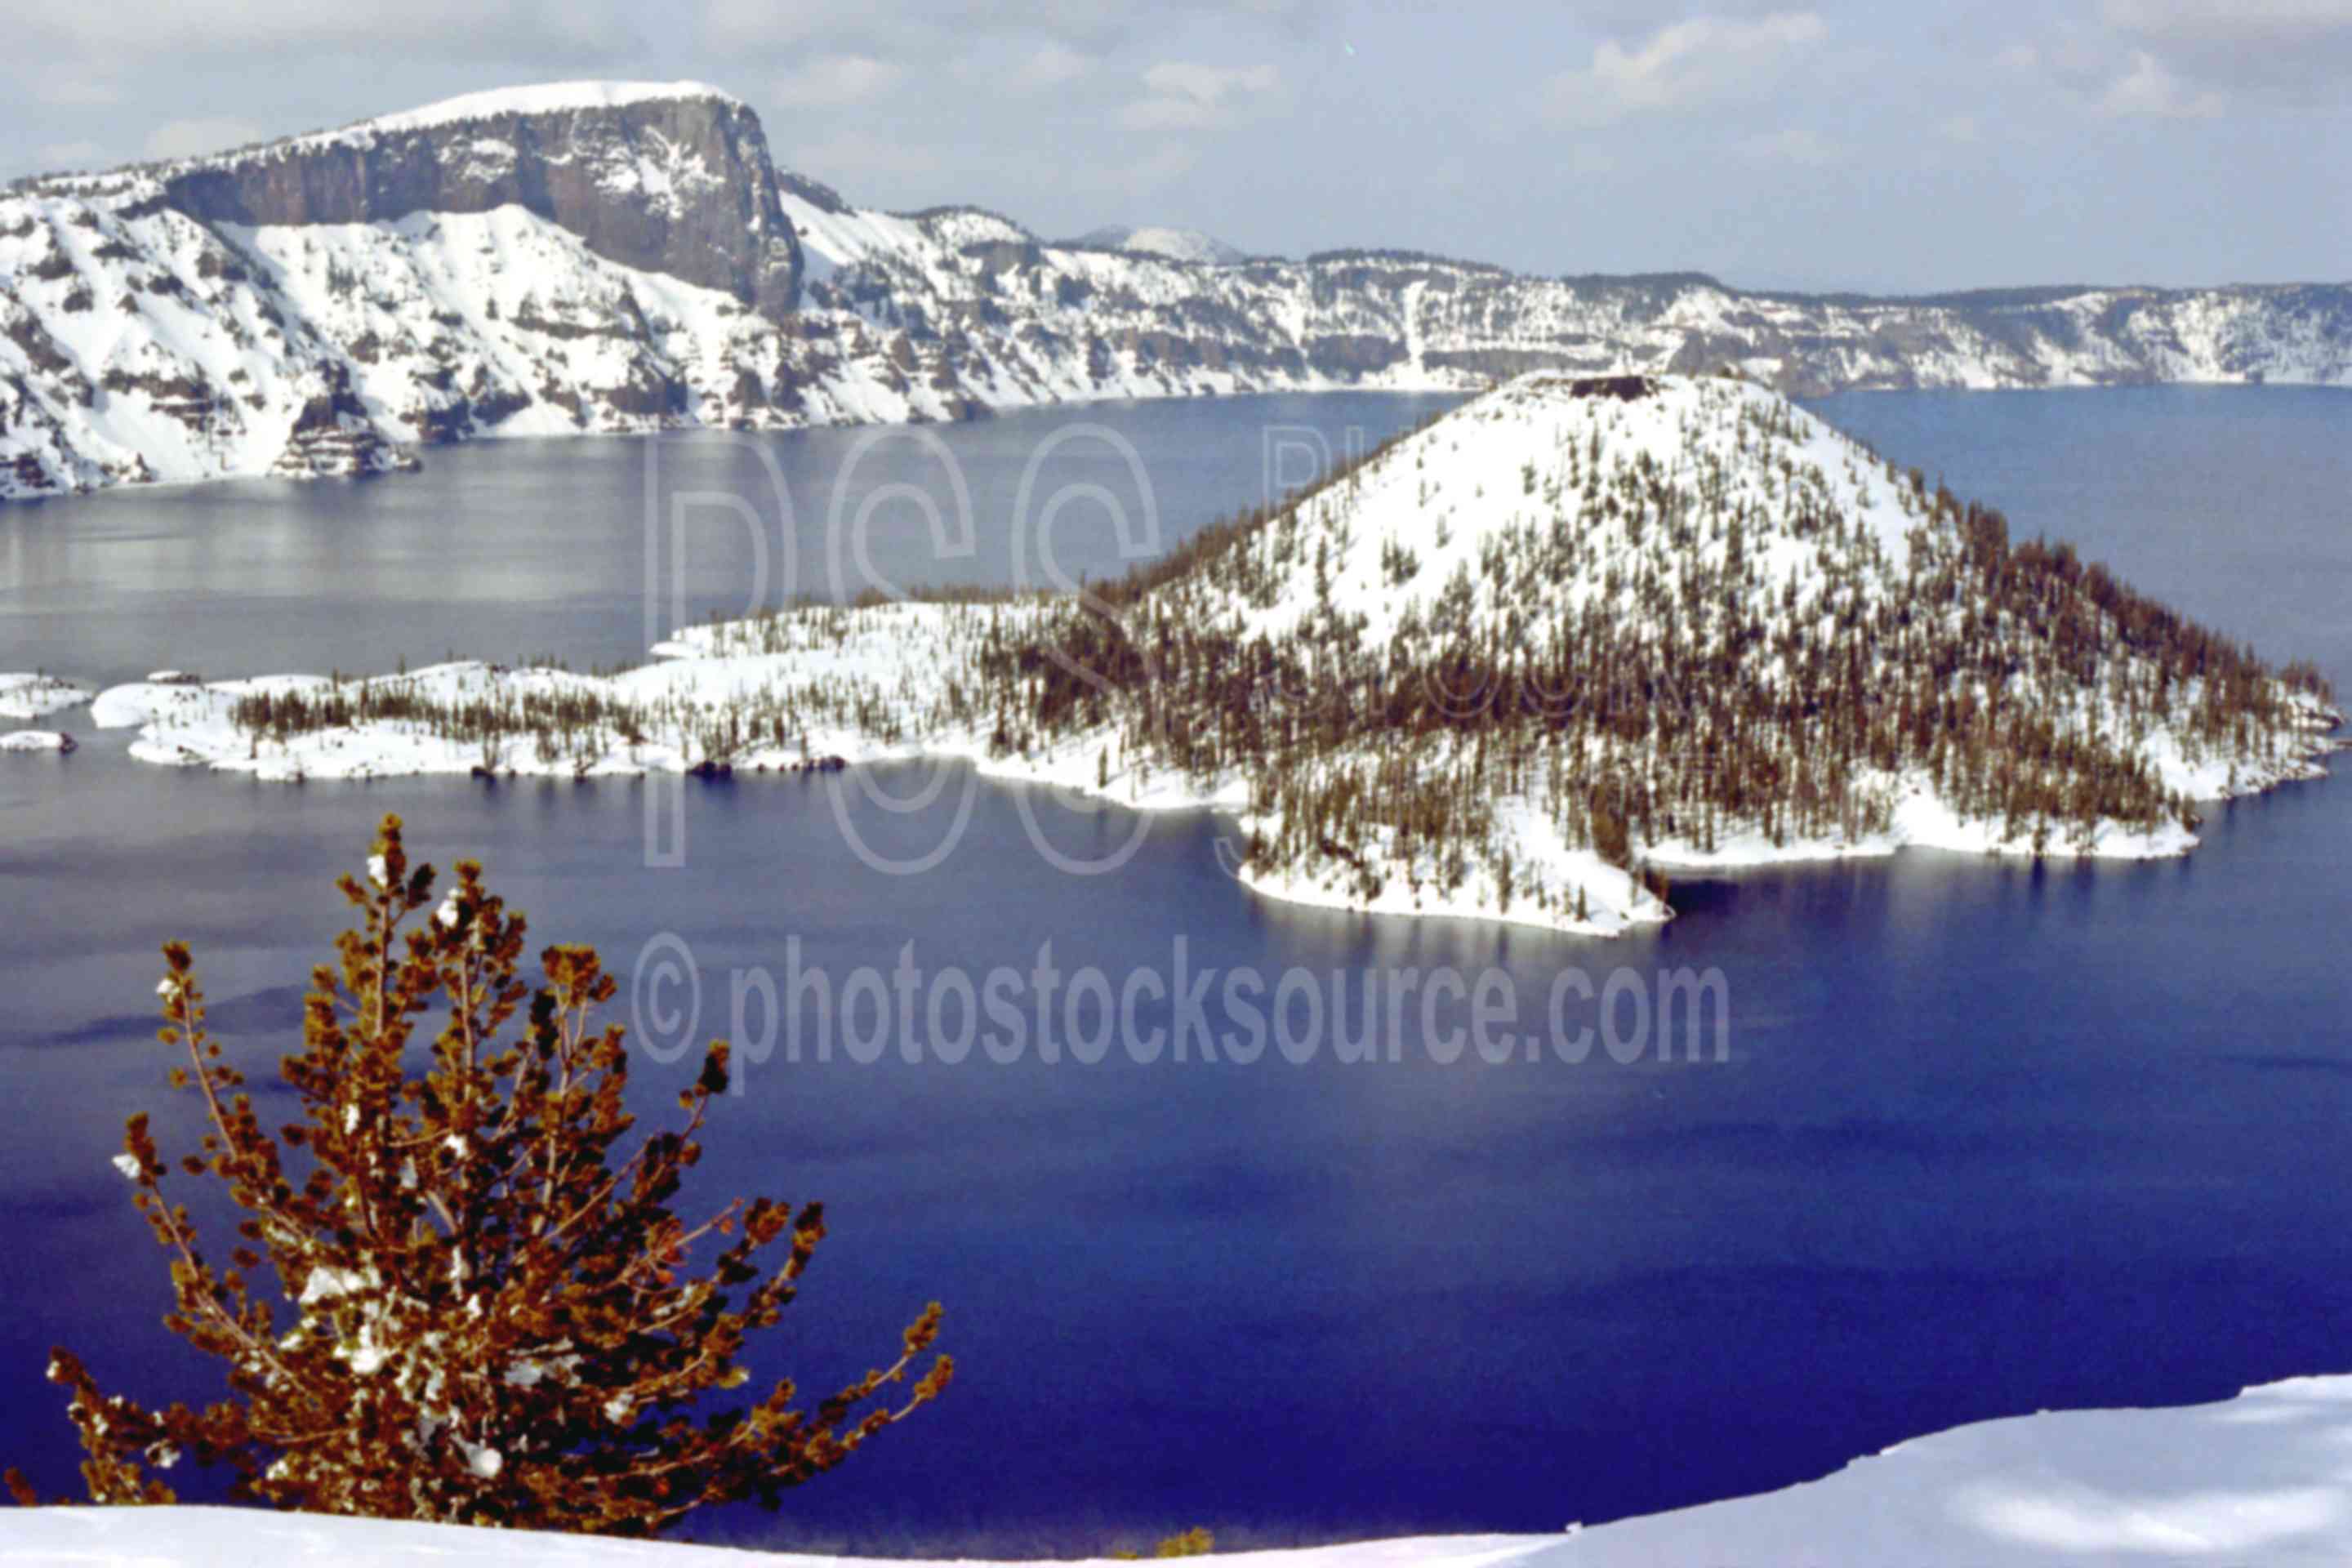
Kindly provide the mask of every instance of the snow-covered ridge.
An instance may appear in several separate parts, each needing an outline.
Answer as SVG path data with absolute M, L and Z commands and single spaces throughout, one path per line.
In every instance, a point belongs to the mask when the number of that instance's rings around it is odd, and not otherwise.
M 1854 386 L 2033 386 L 2181 381 L 2352 384 L 2352 286 L 2046 291 L 1887 301 L 1753 294 L 1697 276 L 1546 279 L 1419 254 L 1356 250 L 1202 266 L 1192 239 L 1133 230 L 1119 249 L 1045 244 L 1012 220 L 964 205 L 887 214 L 775 169 L 757 118 L 737 100 L 701 85 L 583 82 L 488 92 L 226 153 L 92 175 L 29 180 L 0 193 L 0 500 L 68 494 L 101 486 L 268 474 L 349 476 L 405 466 L 412 448 L 486 436 L 964 418 L 992 410 L 1088 399 L 1365 387 L 1473 391 L 1530 371 L 1702 373 L 1725 364 L 1792 395 Z
M 736 100 L 698 85 L 579 83 L 474 96 L 334 132 L 103 176 L 32 182 L 0 196 L 0 497 L 69 493 L 109 484 L 265 474 L 362 474 L 409 464 L 411 447 L 479 435 L 644 429 L 694 423 L 757 423 L 772 397 L 788 395 L 786 321 L 799 291 L 799 248 L 776 201 L 776 176 L 757 120 Z M 840 416 L 821 405 L 765 422 Z
M 1248 259 L 1243 251 L 1201 230 L 1160 226 L 1108 226 L 1089 231 L 1070 243 L 1072 247 L 1114 249 L 1202 265 L 1234 265 Z
M 1271 896 L 1382 913 L 1498 919 L 1602 935 L 1671 915 L 1651 868 L 1891 853 L 1906 845 L 2004 854 L 2137 858 L 2184 854 L 2196 843 L 2190 803 L 2317 776 L 2338 716 L 2315 678 L 2275 672 L 2058 550 L 2010 543 L 1998 517 L 1935 493 L 1768 389 L 1722 378 L 1578 380 L 1538 374 L 1475 399 L 1266 519 L 1115 589 L 1108 607 L 1064 598 L 816 607 L 683 632 L 654 649 L 660 662 L 606 678 L 462 663 L 339 685 L 319 677 L 114 688 L 92 705 L 100 726 L 141 728 L 134 757 L 288 779 L 480 771 L 579 777 L 653 770 L 778 770 L 930 756 L 1096 795 L 1137 809 L 1211 805 L 1237 813 L 1249 843 L 1241 878 Z
M 1978 1423 L 1903 1443 L 1818 1480 L 1763 1494 L 1555 1534 L 1406 1538 L 1315 1548 L 1219 1554 L 1233 1568 L 2049 1568 L 2066 1563 L 2259 1563 L 2279 1568 L 2339 1564 L 2352 1554 L 2352 1493 L 2343 1459 L 2352 1442 L 2352 1376 L 2297 1378 L 2249 1389 L 2231 1400 L 2189 1407 L 2051 1413 Z M 369 1568 L 467 1562 L 503 1568 L 557 1563 L 589 1568 L 852 1568 L 862 1560 L 404 1522 L 191 1507 L 29 1510 L 8 1516 L 5 1551 L 16 1560 L 144 1567 L 231 1568 L 257 1561 Z M 950 1568 L 908 1560 L 895 1568 Z
M 810 307 L 855 310 L 875 322 L 906 328 L 918 348 L 951 331 L 966 347 L 946 368 L 1084 396 L 1088 376 L 1156 380 L 1174 393 L 1344 385 L 1468 390 L 1535 369 L 1699 373 L 1727 365 L 1799 396 L 1853 387 L 2091 385 L 2167 381 L 2352 384 L 2352 287 L 2338 285 L 1995 293 L 1914 300 L 1786 296 L 1736 289 L 1697 273 L 1641 278 L 1522 276 L 1483 264 L 1406 252 L 1350 250 L 1207 268 L 1171 256 L 1032 244 L 1022 254 L 970 255 L 965 238 L 845 205 L 829 210 L 787 193 L 786 207 L 826 269 Z

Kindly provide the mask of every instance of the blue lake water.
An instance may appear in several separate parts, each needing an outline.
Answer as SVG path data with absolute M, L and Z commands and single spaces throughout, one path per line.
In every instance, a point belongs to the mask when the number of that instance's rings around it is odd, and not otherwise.
M 134 766 L 108 736 L 71 758 L 0 757 L 0 1049 L 16 1110 L 0 1153 L 9 1217 L 0 1256 L 0 1456 L 66 1487 L 72 1439 L 40 1364 L 62 1340 L 127 1392 L 199 1396 L 215 1385 L 173 1357 L 163 1264 L 107 1163 L 128 1111 L 153 1105 L 186 1137 L 146 1016 L 162 940 L 194 942 L 232 1048 L 259 1068 L 298 1032 L 299 985 L 343 912 L 329 882 L 394 809 L 428 858 L 479 858 L 544 937 L 595 942 L 617 968 L 667 934 L 690 950 L 702 979 L 701 1034 L 725 1032 L 732 975 L 918 964 L 1029 970 L 1046 942 L 1062 970 L 1202 969 L 1501 972 L 1534 1000 L 1565 970 L 1719 968 L 1732 997 L 1729 1061 L 1434 1060 L 1413 1008 L 1395 1061 L 985 1062 L 759 1063 L 712 1132 L 703 1191 L 824 1197 L 834 1225 L 775 1364 L 822 1389 L 870 1365 L 921 1300 L 940 1297 L 961 1373 L 950 1396 L 770 1519 L 723 1517 L 704 1536 L 865 1548 L 1079 1551 L 1206 1524 L 1230 1543 L 1445 1530 L 1548 1530 L 1790 1483 L 1928 1429 L 2043 1407 L 2200 1401 L 2278 1375 L 2352 1369 L 2352 1062 L 2342 943 L 2352 900 L 2352 792 L 2324 783 L 2215 810 L 2195 856 L 2166 865 L 2042 868 L 1935 854 L 1678 884 L 1671 927 L 1610 943 L 1473 924 L 1360 920 L 1255 900 L 1220 871 L 1213 818 L 1160 818 L 1116 875 L 1070 878 L 1034 849 L 1015 791 L 982 786 L 955 852 L 923 877 L 883 876 L 855 850 L 823 781 L 749 777 L 685 791 L 683 867 L 646 868 L 646 784 L 275 785 Z M 0 511 L 0 664 L 112 679 L 173 664 L 224 674 L 478 653 L 616 662 L 643 647 L 646 459 L 661 497 L 767 483 L 756 450 L 692 440 L 505 445 L 436 453 L 425 475 L 359 487 L 234 486 Z M 1835 421 L 2199 615 L 2352 683 L 2352 395 L 2284 388 L 1849 396 L 1820 405 Z M 1141 454 L 1169 538 L 1261 494 L 1268 426 L 1382 434 L 1438 404 L 1356 398 L 1238 400 L 1089 411 Z M 1004 581 L 1022 468 L 1063 420 L 1041 415 L 940 431 L 975 497 L 972 553 L 940 552 L 901 502 L 874 513 L 872 565 L 893 580 Z M 823 555 L 835 479 L 859 432 L 774 437 L 802 563 Z M 685 554 L 689 614 L 738 607 L 758 564 L 748 527 L 705 506 Z M 904 819 L 845 796 L 861 843 L 914 853 L 960 795 Z M 909 447 L 853 479 L 846 509 L 897 480 L 945 496 L 933 454 Z M 1128 830 L 1029 796 L 1054 843 L 1078 851 Z M 1123 552 L 1072 511 L 1062 560 L 1115 571 Z M 1126 466 L 1103 447 L 1048 481 L 1118 484 Z M 639 1064 L 649 1110 L 687 1068 Z

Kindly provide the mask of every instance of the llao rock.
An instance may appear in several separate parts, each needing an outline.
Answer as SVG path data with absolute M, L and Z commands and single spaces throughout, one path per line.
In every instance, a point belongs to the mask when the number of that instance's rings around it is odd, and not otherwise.
M 726 291 L 773 320 L 782 321 L 798 301 L 802 259 L 792 226 L 785 220 L 762 127 L 748 106 L 714 88 L 585 83 L 474 95 L 414 111 L 186 163 L 163 171 L 163 199 L 172 208 L 205 222 L 256 226 L 383 223 L 423 212 L 463 214 L 517 204 L 579 237 L 593 253 L 615 262 Z

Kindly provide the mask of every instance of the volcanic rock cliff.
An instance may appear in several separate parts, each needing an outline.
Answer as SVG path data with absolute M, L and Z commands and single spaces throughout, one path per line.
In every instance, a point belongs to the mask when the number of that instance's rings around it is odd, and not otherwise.
M 417 213 L 474 214 L 515 205 L 580 237 L 593 254 L 628 268 L 665 274 L 730 294 L 781 321 L 797 304 L 801 259 L 792 226 L 783 219 L 774 171 L 759 119 L 741 102 L 717 90 L 685 82 L 665 89 L 583 83 L 581 89 L 479 94 L 415 111 L 168 167 L 161 172 L 162 199 L 169 207 L 202 221 L 254 226 L 388 223 Z

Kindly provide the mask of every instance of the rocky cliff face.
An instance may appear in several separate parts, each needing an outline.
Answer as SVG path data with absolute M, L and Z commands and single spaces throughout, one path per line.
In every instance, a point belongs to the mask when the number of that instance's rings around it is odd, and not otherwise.
M 1729 289 L 1704 276 L 1544 279 L 1413 252 L 1355 251 L 1215 266 L 1113 248 L 1047 245 L 1007 217 L 964 206 L 896 215 L 858 208 L 816 181 L 774 170 L 756 116 L 708 87 L 584 83 L 490 93 L 219 156 L 23 184 L 0 194 L 0 500 L 69 493 L 110 484 L 279 473 L 347 475 L 406 465 L 410 447 L 477 437 L 968 417 L 992 409 L 1065 400 L 1353 386 L 1471 390 L 1530 370 L 1685 372 L 1735 365 L 1754 379 L 1799 395 L 1855 386 L 2022 386 L 2185 380 L 2352 383 L 2352 288 L 2037 290 L 1906 300 L 1772 296 Z
M 578 88 L 477 95 L 425 110 L 159 170 L 164 205 L 200 221 L 254 226 L 388 223 L 418 213 L 474 214 L 515 205 L 580 237 L 592 253 L 627 268 L 665 274 L 724 292 L 781 321 L 797 303 L 801 259 L 792 227 L 782 216 L 776 176 L 758 118 L 738 100 L 689 83 L 665 89 L 582 83 Z

